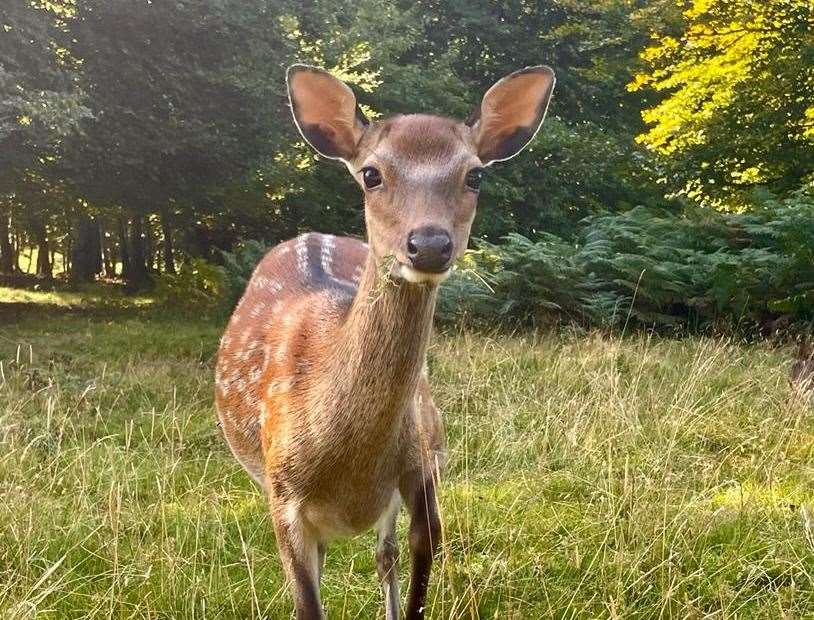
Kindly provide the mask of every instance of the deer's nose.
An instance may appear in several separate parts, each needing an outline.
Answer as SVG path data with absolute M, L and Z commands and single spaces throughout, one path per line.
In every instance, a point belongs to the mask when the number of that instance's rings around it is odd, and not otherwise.
M 453 243 L 449 234 L 444 230 L 433 227 L 423 227 L 413 231 L 408 235 L 407 248 L 407 256 L 415 270 L 427 272 L 443 272 L 448 268 L 453 249 Z

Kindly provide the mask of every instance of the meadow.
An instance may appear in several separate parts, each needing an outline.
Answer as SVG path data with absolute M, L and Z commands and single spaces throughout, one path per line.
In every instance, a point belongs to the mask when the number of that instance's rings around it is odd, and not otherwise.
M 814 409 L 793 396 L 787 383 L 791 346 L 698 336 L 674 339 L 633 332 L 623 336 L 567 329 L 556 332 L 478 332 L 449 328 L 438 332 L 428 359 L 435 398 L 445 417 L 450 456 L 440 498 L 444 539 L 432 581 L 428 617 L 448 619 L 629 618 L 806 618 L 814 615 Z M 0 617 L 12 619 L 147 618 L 156 619 L 291 618 L 264 498 L 229 453 L 217 427 L 212 403 L 214 354 L 223 324 L 217 320 L 162 311 L 147 302 L 98 303 L 86 296 L 1 290 L 0 317 Z M 373 534 L 330 546 L 322 590 L 329 618 L 374 618 L 383 615 L 373 556 Z

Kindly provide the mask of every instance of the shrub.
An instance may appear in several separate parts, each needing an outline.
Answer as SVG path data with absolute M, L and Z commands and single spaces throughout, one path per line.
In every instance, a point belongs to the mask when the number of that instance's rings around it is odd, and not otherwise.
M 177 274 L 162 274 L 156 279 L 155 296 L 158 303 L 176 310 L 185 310 L 197 312 L 212 312 L 220 306 L 224 298 L 225 288 L 224 272 L 221 268 L 202 259 L 193 259 L 183 264 Z
M 254 240 L 245 240 L 238 245 L 234 252 L 223 252 L 223 270 L 225 278 L 225 305 L 229 311 L 237 304 L 256 266 L 265 255 L 271 247 L 260 241 Z
M 814 314 L 814 200 L 809 192 L 801 191 L 782 201 L 767 199 L 750 214 L 726 214 L 700 209 L 687 209 L 680 215 L 640 206 L 624 213 L 596 215 L 587 219 L 573 244 L 546 233 L 533 241 L 516 234 L 505 237 L 500 245 L 478 243 L 476 251 L 468 253 L 469 268 L 452 279 L 450 288 L 442 293 L 442 316 L 451 317 L 458 306 L 468 315 L 481 320 L 510 319 L 523 322 L 574 320 L 602 327 L 619 327 L 630 322 L 661 328 L 700 328 L 727 323 L 732 328 L 754 329 L 782 314 L 790 321 L 810 320 Z M 482 275 L 476 279 L 466 275 L 470 272 Z

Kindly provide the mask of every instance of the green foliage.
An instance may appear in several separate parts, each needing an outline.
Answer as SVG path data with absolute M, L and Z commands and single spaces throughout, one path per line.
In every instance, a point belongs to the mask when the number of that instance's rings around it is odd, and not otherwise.
M 57 0 L 47 3 L 33 3 L 28 0 L 4 0 L 0 9 L 0 195 L 8 192 L 19 177 L 27 168 L 36 164 L 36 159 L 42 152 L 73 132 L 81 120 L 89 118 L 90 114 L 80 91 L 72 81 L 68 57 L 57 58 L 51 43 L 58 32 L 57 16 L 62 15 L 70 3 Z
M 443 317 L 450 318 L 456 312 L 487 321 L 500 317 L 523 321 L 575 320 L 599 326 L 620 327 L 630 322 L 661 328 L 722 326 L 755 329 L 780 314 L 795 322 L 814 318 L 814 194 L 801 190 L 785 200 L 764 198 L 759 207 L 744 215 L 715 213 L 707 210 L 689 210 L 679 214 L 639 207 L 621 214 L 598 215 L 587 219 L 576 245 L 546 233 L 533 241 L 516 234 L 507 236 L 500 246 L 481 242 L 476 250 L 467 254 L 465 268 L 452 281 L 439 306 Z
M 162 274 L 156 279 L 154 294 L 159 305 L 178 311 L 194 313 L 210 312 L 216 309 L 222 304 L 225 294 L 228 289 L 223 269 L 202 259 L 192 259 L 182 265 L 180 271 L 176 274 Z
M 438 311 L 442 319 L 455 320 L 460 314 L 473 318 L 493 319 L 522 318 L 543 322 L 556 318 L 579 319 L 582 315 L 579 268 L 575 262 L 576 246 L 550 234 L 541 234 L 534 243 L 522 235 L 514 233 L 507 236 L 500 246 L 481 240 L 476 243 L 476 249 L 467 253 L 454 277 L 443 287 Z
M 174 267 L 194 257 L 226 261 L 225 300 L 234 304 L 263 248 L 306 230 L 360 234 L 364 226 L 361 194 L 342 165 L 319 161 L 293 128 L 284 87 L 284 69 L 292 61 L 320 64 L 351 84 L 371 118 L 418 110 L 465 118 L 496 79 L 527 64 L 549 63 L 559 74 L 546 125 L 524 154 L 507 164 L 490 167 L 473 232 L 482 242 L 446 289 L 438 308 L 446 318 L 458 313 L 542 322 L 565 320 L 617 327 L 628 322 L 672 326 L 761 321 L 771 315 L 810 316 L 811 296 L 810 226 L 805 222 L 810 193 L 795 192 L 812 174 L 814 124 L 814 13 L 808 0 L 630 0 L 502 2 L 460 0 L 383 3 L 379 0 L 320 0 L 310 3 L 258 0 L 185 0 L 147 3 L 128 0 L 8 0 L 0 12 L 0 165 L 0 270 L 14 271 L 20 248 L 38 246 L 37 257 L 93 252 L 94 275 L 103 246 L 106 276 L 121 274 L 135 289 L 158 264 L 169 274 L 159 290 L 194 290 L 197 284 L 175 282 Z M 664 195 L 745 213 L 724 217 L 688 207 Z M 90 216 L 99 226 L 101 244 L 82 244 L 82 225 Z M 46 278 L 51 270 L 47 259 L 36 268 Z M 246 238 L 258 239 L 257 245 L 237 246 Z
M 233 252 L 222 252 L 225 289 L 225 305 L 230 309 L 236 305 L 242 295 L 255 268 L 271 247 L 257 240 L 245 240 L 238 245 Z

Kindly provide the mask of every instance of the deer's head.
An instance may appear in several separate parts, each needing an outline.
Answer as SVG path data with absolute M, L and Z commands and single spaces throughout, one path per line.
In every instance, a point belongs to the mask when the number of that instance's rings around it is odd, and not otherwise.
M 323 70 L 304 65 L 295 65 L 288 69 L 288 93 L 296 124 L 306 141 L 322 156 L 343 161 L 365 194 L 365 218 L 371 251 L 378 262 L 389 256 L 395 258 L 392 275 L 416 283 L 436 284 L 446 279 L 453 262 L 466 250 L 484 167 L 514 157 L 533 139 L 543 121 L 554 84 L 554 72 L 548 67 L 528 67 L 505 77 L 488 90 L 478 108 L 466 122 L 422 114 L 398 116 L 378 122 L 369 122 L 358 106 L 353 92 L 347 85 Z
M 289 69 L 287 79 L 289 96 L 295 121 L 305 140 L 322 156 L 343 161 L 364 192 L 366 222 L 370 247 L 375 259 L 395 258 L 392 275 L 414 283 L 437 284 L 448 276 L 452 263 L 466 250 L 484 168 L 495 162 L 509 159 L 517 154 L 531 141 L 542 124 L 555 82 L 553 70 L 545 66 L 530 67 L 513 73 L 499 81 L 486 92 L 480 105 L 466 122 L 422 114 L 397 116 L 378 122 L 369 122 L 359 108 L 353 90 L 324 70 L 296 64 Z

